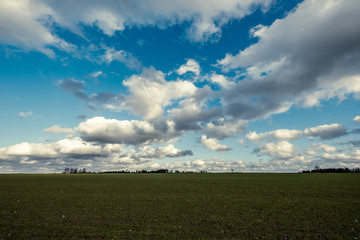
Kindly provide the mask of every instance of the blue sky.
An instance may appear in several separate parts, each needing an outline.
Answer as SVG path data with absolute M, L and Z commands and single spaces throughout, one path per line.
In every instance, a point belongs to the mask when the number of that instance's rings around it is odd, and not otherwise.
M 360 88 L 360 31 L 358 27 L 360 2 L 356 0 L 317 0 L 297 1 L 267 0 L 187 1 L 142 0 L 136 1 L 41 1 L 1 0 L 0 5 L 0 169 L 0 173 L 25 172 L 60 172 L 65 168 L 85 168 L 91 171 L 153 169 L 166 168 L 176 170 L 227 172 L 232 170 L 246 172 L 294 172 L 311 169 L 316 165 L 323 167 L 360 167 L 360 114 L 359 110 Z

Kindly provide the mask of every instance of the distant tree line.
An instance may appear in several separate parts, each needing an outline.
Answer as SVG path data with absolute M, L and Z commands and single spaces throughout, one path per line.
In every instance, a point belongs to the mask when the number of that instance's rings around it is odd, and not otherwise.
M 360 168 L 355 168 L 351 169 L 347 168 L 321 168 L 317 166 L 314 166 L 316 167 L 312 170 L 307 170 L 300 172 L 303 173 L 360 173 Z
M 110 171 L 98 172 L 101 173 L 105 173 L 103 174 L 110 173 L 173 173 L 177 174 L 182 173 L 207 173 L 207 171 L 202 171 L 198 172 L 192 171 L 184 171 L 174 170 L 176 171 L 165 169 L 159 169 L 157 170 L 142 170 L 130 171 L 126 170 L 116 171 Z
M 207 171 L 202 171 L 198 172 L 192 171 L 184 171 L 174 170 L 176 171 L 166 169 L 150 170 L 140 170 L 132 171 L 126 170 L 112 171 L 94 172 L 88 171 L 84 168 L 65 168 L 62 173 L 65 174 L 77 174 L 92 173 L 111 174 L 115 174 L 134 173 L 173 173 L 177 174 L 182 173 L 207 173 Z
M 86 173 L 90 173 L 92 172 L 87 172 L 85 168 L 65 168 L 63 172 L 65 174 L 79 174 Z

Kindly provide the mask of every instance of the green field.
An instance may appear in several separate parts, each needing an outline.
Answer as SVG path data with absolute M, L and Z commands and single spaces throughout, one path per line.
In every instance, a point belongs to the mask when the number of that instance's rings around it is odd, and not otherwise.
M 87 174 L 67 175 L 53 174 L 51 175 L 0 175 L 0 239 L 360 239 L 360 174 Z

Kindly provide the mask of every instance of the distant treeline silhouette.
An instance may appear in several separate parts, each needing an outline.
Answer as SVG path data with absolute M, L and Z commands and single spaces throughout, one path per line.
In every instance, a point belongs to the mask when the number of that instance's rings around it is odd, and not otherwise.
M 351 169 L 347 168 L 321 168 L 316 166 L 313 170 L 306 170 L 301 172 L 304 173 L 360 173 L 360 168 L 355 168 Z
M 101 173 L 105 173 L 103 174 L 110 173 L 208 173 L 205 171 L 196 172 L 194 171 L 184 171 L 174 170 L 176 171 L 165 169 L 160 169 L 156 170 L 136 170 L 135 172 L 133 171 L 124 170 L 118 171 L 110 171 L 98 172 Z
M 90 173 L 92 172 L 87 172 L 85 168 L 65 168 L 63 172 L 65 174 L 77 174 L 86 173 Z
M 113 171 L 108 171 L 98 172 L 97 173 L 103 174 L 115 174 L 134 173 L 207 173 L 207 171 L 202 171 L 198 172 L 192 171 L 184 171 L 174 170 L 176 171 L 165 169 L 160 169 L 156 170 L 141 170 L 131 171 L 127 170 Z M 75 168 L 65 168 L 63 172 L 65 174 L 72 174 L 91 173 L 96 173 L 97 172 L 94 172 L 87 172 L 85 168 L 79 168 L 81 169 Z

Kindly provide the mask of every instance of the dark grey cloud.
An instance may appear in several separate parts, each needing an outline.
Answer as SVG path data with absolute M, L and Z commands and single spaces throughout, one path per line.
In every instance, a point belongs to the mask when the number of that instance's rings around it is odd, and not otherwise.
M 208 123 L 204 128 L 205 135 L 211 138 L 215 138 L 219 140 L 223 140 L 221 139 L 236 137 L 236 134 L 242 134 L 246 131 L 248 126 L 246 121 L 238 120 L 231 118 L 218 118 Z
M 59 80 L 57 83 L 57 87 L 58 85 L 62 90 L 71 92 L 84 91 L 86 87 L 85 88 L 85 83 L 84 81 L 80 81 L 72 78 L 68 78 L 68 79 Z
M 71 93 L 76 97 L 81 100 L 87 102 L 88 109 L 95 110 L 99 107 L 102 107 L 103 104 L 118 102 L 123 100 L 125 96 L 119 95 L 117 95 L 110 92 L 103 92 L 91 94 L 90 95 L 86 93 L 86 84 L 84 81 L 80 81 L 72 78 L 68 79 L 64 79 L 60 80 L 57 82 L 57 86 L 59 87 L 64 91 L 70 92 Z
M 86 115 L 79 115 L 75 118 L 79 120 L 83 120 L 87 119 Z
M 284 19 L 278 20 L 269 26 L 259 26 L 252 30 L 253 36 L 259 38 L 258 42 L 235 55 L 228 55 L 217 64 L 225 70 L 234 70 L 238 69 L 245 73 L 241 75 L 242 78 L 235 87 L 229 90 L 223 90 L 223 104 L 226 113 L 232 116 L 244 119 L 252 119 L 261 118 L 275 113 L 287 111 L 294 104 L 301 106 L 310 107 L 319 105 L 319 101 L 335 97 L 341 97 L 354 93 L 358 93 L 360 89 L 356 87 L 352 88 L 351 85 L 360 73 L 360 30 L 355 23 L 360 22 L 360 16 L 357 11 L 360 6 L 360 2 L 356 0 L 340 1 L 318 0 L 303 1 L 293 12 L 287 15 Z
M 185 112 L 182 114 L 176 114 L 178 115 L 172 117 L 172 119 L 175 123 L 175 126 L 176 130 L 181 131 L 186 130 L 184 131 L 193 130 L 198 130 L 202 129 L 202 124 L 209 121 L 214 118 L 222 116 L 222 109 L 218 107 L 214 107 L 214 108 L 206 110 L 202 110 L 196 113 L 195 112 L 191 113 L 187 113 Z
M 194 95 L 180 102 L 178 107 L 168 110 L 168 118 L 175 122 L 175 128 L 179 131 L 195 130 L 199 130 L 203 128 L 205 123 L 223 116 L 223 109 L 218 106 L 211 106 L 210 102 L 217 98 L 217 93 L 213 92 L 208 86 L 202 88 L 198 88 Z
M 360 140 L 350 139 L 349 142 L 350 143 L 354 146 L 356 147 L 360 147 Z
M 315 127 L 305 129 L 304 132 L 305 135 L 312 137 L 318 137 L 323 140 L 328 140 L 343 136 L 348 134 L 346 129 L 344 125 L 340 124 L 331 124 L 329 125 L 323 125 Z
M 360 128 L 356 128 L 358 129 L 353 129 L 351 132 L 351 133 L 356 134 L 360 134 Z

